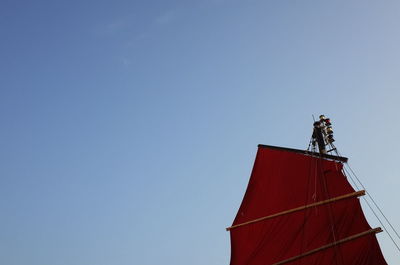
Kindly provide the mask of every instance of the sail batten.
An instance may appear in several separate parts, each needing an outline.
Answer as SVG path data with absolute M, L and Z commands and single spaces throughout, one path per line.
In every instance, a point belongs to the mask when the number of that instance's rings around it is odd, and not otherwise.
M 362 237 L 366 235 L 378 233 L 383 232 L 383 231 L 379 226 L 378 228 L 372 229 L 340 240 L 315 249 L 302 254 L 282 261 L 272 264 L 275 265 L 279 265 L 286 264 L 293 261 L 300 259 L 326 249 L 337 246 L 338 244 L 342 244 L 355 239 Z
M 339 244 L 337 242 L 372 229 L 366 220 L 361 208 L 357 193 L 351 186 L 342 172 L 342 161 L 319 156 L 309 155 L 288 149 L 272 147 L 261 145 L 258 149 L 254 165 L 245 195 L 237 214 L 229 230 L 231 237 L 231 260 L 230 265 L 272 265 L 304 254 L 336 241 L 334 245 L 307 256 L 302 256 L 301 263 L 306 264 L 332 265 L 339 264 L 354 265 L 358 264 L 369 265 L 386 265 L 374 233 L 370 234 Z M 298 260 L 285 263 L 291 265 L 297 264 Z
M 226 228 L 227 232 L 228 231 L 235 228 L 254 223 L 266 220 L 272 218 L 291 213 L 307 209 L 311 207 L 314 207 L 330 203 L 349 198 L 363 196 L 365 195 L 365 190 L 360 190 L 362 191 L 359 191 L 340 196 L 326 200 L 306 205 L 274 214 L 259 218 L 243 223 L 239 224 Z

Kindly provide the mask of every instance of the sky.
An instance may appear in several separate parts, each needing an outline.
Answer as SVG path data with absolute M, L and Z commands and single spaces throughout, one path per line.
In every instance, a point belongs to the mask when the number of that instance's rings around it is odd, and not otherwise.
M 40 0 L 35 1 L 1 0 L 0 6 L 0 263 L 11 265 L 110 265 L 153 264 L 194 265 L 213 265 L 230 264 L 230 237 L 224 228 L 231 224 L 242 199 L 252 168 L 258 143 L 304 149 L 308 146 L 312 128 L 312 115 L 324 114 L 332 119 L 338 151 L 349 158 L 349 164 L 395 227 L 400 230 L 400 214 L 398 210 L 400 180 L 398 170 L 400 144 L 398 140 L 400 87 L 400 1 L 389 1 L 232 0 L 172 1 Z M 377 234 L 387 263 L 397 264 L 400 256 L 385 233 Z M 371 226 L 379 226 L 372 213 L 364 207 Z

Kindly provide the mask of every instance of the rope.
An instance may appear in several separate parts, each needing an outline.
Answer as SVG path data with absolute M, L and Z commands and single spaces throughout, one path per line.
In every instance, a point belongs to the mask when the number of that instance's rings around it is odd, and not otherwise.
M 379 211 L 391 228 L 395 233 L 398 239 L 399 238 L 400 240 L 400 237 L 398 233 L 391 223 L 384 214 L 383 212 L 372 197 L 360 180 L 347 162 L 346 165 L 349 169 L 360 185 L 364 190 L 366 190 L 367 197 L 371 199 L 371 200 L 375 206 Z M 384 229 L 399 252 L 400 252 L 400 248 L 399 246 L 395 241 L 391 234 L 377 214 L 365 196 L 364 200 L 370 209 Z M 355 186 L 358 190 L 359 188 L 356 182 L 352 177 L 349 171 L 347 171 L 345 167 L 343 167 L 344 171 L 345 172 L 343 172 L 346 177 L 349 176 L 352 182 Z M 338 156 L 342 156 L 341 155 L 335 146 L 334 146 L 332 142 L 330 145 L 334 148 L 335 151 Z
M 311 136 L 309 143 L 309 144 L 306 150 L 309 151 L 310 151 L 310 148 L 313 141 L 313 137 Z M 315 147 L 313 144 L 313 150 L 311 151 L 314 151 Z
M 333 247 L 335 254 L 335 256 L 339 256 L 339 258 L 335 258 L 335 263 L 338 264 L 338 260 L 341 259 L 339 263 L 344 264 L 343 254 L 342 253 L 340 249 L 340 247 L 337 243 L 334 220 L 332 205 L 328 205 L 329 219 L 330 217 L 332 235 L 333 237 Z M 323 166 L 322 163 L 323 159 L 321 157 L 319 160 L 318 158 L 320 172 L 321 174 L 322 179 L 323 187 L 325 190 L 325 197 L 326 195 L 328 199 L 330 196 L 327 185 L 326 180 L 325 174 L 323 170 Z
M 300 254 L 303 254 L 304 250 L 304 246 L 306 237 L 306 224 L 308 220 L 307 209 L 305 209 L 304 212 L 304 216 L 303 223 L 301 229 L 302 234 L 301 235 Z M 311 171 L 312 167 L 312 163 L 313 159 L 311 158 L 310 157 L 309 162 L 308 176 L 307 183 L 306 192 L 305 205 L 309 204 L 308 203 L 309 191 L 310 187 Z M 302 259 L 299 259 L 299 264 L 301 265 L 302 263 Z M 310 148 L 312 138 L 311 138 L 309 146 L 307 150 Z
M 400 252 L 400 248 L 398 244 L 397 244 L 389 231 L 386 227 L 383 222 L 379 217 L 378 215 L 374 210 L 372 206 L 366 198 L 364 198 L 364 200 L 372 212 L 384 229 L 399 252 Z M 388 220 L 383 214 L 382 212 L 376 204 L 374 202 L 374 204 L 378 209 L 387 222 L 396 234 L 398 236 L 397 232 L 396 231 Z M 354 183 L 354 180 L 346 169 L 344 167 L 344 169 L 352 180 Z M 373 200 L 369 193 L 367 192 L 366 191 L 367 196 L 373 201 Z M 363 188 L 365 191 L 365 188 L 361 182 L 359 180 L 359 183 Z M 347 176 L 346 173 L 345 176 Z M 357 185 L 356 186 L 357 188 Z
M 372 197 L 369 193 L 368 191 L 367 193 L 368 197 L 369 197 L 375 206 L 379 211 L 389 225 L 395 233 L 398 239 L 400 239 L 400 235 L 399 234 L 390 222 L 383 212 Z M 348 164 L 347 166 L 355 177 L 360 184 L 363 188 L 365 190 L 364 186 L 363 185 L 357 176 Z

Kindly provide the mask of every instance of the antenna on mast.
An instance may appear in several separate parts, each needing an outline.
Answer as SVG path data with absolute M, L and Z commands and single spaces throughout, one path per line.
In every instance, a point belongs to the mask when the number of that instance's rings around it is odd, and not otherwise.
M 321 154 L 325 154 L 328 152 L 333 151 L 331 150 L 327 151 L 326 148 L 327 145 L 331 145 L 335 141 L 333 137 L 333 132 L 332 125 L 329 118 L 327 118 L 323 115 L 319 115 L 319 121 L 315 121 L 313 125 L 314 127 L 312 137 L 312 142 L 314 147 L 317 143 L 318 145 L 319 151 Z

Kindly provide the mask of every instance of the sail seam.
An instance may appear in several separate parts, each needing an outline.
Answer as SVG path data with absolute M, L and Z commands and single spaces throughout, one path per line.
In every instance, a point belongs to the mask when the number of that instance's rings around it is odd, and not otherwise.
M 306 205 L 288 210 L 284 211 L 274 214 L 259 218 L 232 226 L 225 229 L 228 231 L 233 229 L 239 227 L 258 222 L 277 217 L 283 215 L 299 211 L 318 206 L 345 199 L 355 197 L 364 196 L 365 194 L 365 190 L 360 190 L 362 191 L 359 191 L 340 196 L 326 200 Z

